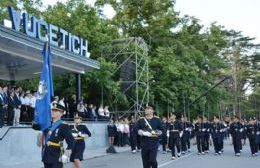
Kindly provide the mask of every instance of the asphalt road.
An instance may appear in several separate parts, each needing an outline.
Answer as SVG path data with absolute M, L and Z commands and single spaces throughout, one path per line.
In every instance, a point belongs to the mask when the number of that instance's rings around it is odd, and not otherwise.
M 206 155 L 197 155 L 195 146 L 193 146 L 191 152 L 175 160 L 171 160 L 171 153 L 163 154 L 159 151 L 157 159 L 159 168 L 170 168 L 174 167 L 183 168 L 260 168 L 260 155 L 256 157 L 251 157 L 249 146 L 247 145 L 244 146 L 241 156 L 239 157 L 234 156 L 233 147 L 230 143 L 226 143 L 224 149 L 224 153 L 220 156 L 215 156 L 213 152 L 213 146 L 211 146 L 211 151 Z M 125 152 L 103 156 L 101 157 L 89 159 L 82 162 L 82 167 L 85 168 L 142 168 L 141 154 L 140 153 L 133 154 L 129 151 Z M 72 167 L 70 165 L 66 165 L 66 168 Z

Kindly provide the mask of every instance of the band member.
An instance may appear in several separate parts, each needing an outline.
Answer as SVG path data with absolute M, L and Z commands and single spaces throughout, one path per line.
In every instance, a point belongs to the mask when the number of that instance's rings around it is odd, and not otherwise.
M 65 154 L 69 156 L 73 147 L 74 143 L 74 139 L 71 133 L 71 131 L 68 125 L 62 122 L 61 117 L 62 116 L 64 111 L 60 105 L 58 104 L 53 104 L 52 109 L 51 116 L 52 114 L 52 125 L 48 128 L 43 131 L 44 137 L 44 142 L 42 154 L 42 160 L 44 164 L 44 168 L 62 168 L 63 166 L 62 160 L 62 156 L 64 152 L 63 146 L 63 142 L 65 138 L 67 145 L 67 149 L 65 152 Z
M 83 155 L 85 148 L 85 138 L 91 137 L 91 133 L 90 132 L 86 126 L 81 124 L 81 118 L 77 113 L 74 118 L 74 125 L 71 125 L 72 134 L 75 140 L 75 142 L 74 146 L 72 150 L 72 153 L 70 157 L 70 161 L 73 162 L 73 168 L 79 168 L 81 167 L 80 162 L 81 161 L 83 160 Z
M 156 159 L 157 155 L 158 145 L 159 143 L 158 136 L 161 135 L 161 131 L 163 130 L 161 120 L 153 115 L 154 111 L 154 105 L 150 103 L 148 103 L 145 109 L 145 117 L 139 119 L 137 123 L 136 128 L 138 131 L 138 133 L 141 137 L 141 151 L 143 166 L 143 168 L 156 168 L 158 167 Z
M 177 156 L 179 157 L 181 156 L 180 143 L 180 136 L 181 138 L 183 134 L 182 129 L 182 127 L 179 121 L 176 120 L 176 118 L 175 114 L 172 114 L 169 121 L 167 128 L 167 129 L 169 132 L 169 147 L 171 150 L 172 155 L 172 159 L 174 160 L 176 156 L 175 153 L 175 145 L 177 149 Z

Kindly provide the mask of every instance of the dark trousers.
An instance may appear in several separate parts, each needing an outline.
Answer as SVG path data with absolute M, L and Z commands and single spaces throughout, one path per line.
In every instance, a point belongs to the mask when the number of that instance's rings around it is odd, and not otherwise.
M 176 157 L 175 156 L 175 145 L 177 149 L 178 154 L 179 152 L 180 154 L 180 138 L 178 137 L 170 137 L 169 139 L 169 143 L 170 145 L 169 146 L 171 150 L 172 156 Z
M 166 152 L 167 139 L 167 135 L 166 134 L 162 134 L 161 141 L 162 147 L 164 152 L 165 150 Z
M 141 154 L 142 156 L 143 168 L 157 168 L 157 166 L 158 168 L 156 159 L 157 155 L 157 149 L 158 151 L 157 147 L 153 148 L 149 148 L 149 149 L 142 148 Z
M 122 146 L 121 147 L 125 145 L 124 138 L 124 134 L 122 132 L 118 132 L 118 146 Z
M 130 136 L 130 142 L 132 152 L 134 150 L 136 150 L 137 136 L 135 133 L 131 133 Z
M 221 137 L 213 137 L 213 141 L 215 153 L 216 153 L 220 152 L 222 148 L 221 147 Z
M 58 163 L 48 164 L 44 163 L 44 168 L 63 168 L 63 163 L 59 162 Z
M 197 145 L 197 149 L 199 153 L 204 152 L 203 147 L 202 143 L 203 145 L 203 136 L 201 135 L 197 135 L 196 137 Z
M 184 134 L 181 138 L 181 150 L 183 151 L 187 151 L 188 140 L 188 136 Z
M 242 145 L 241 141 L 241 137 L 236 135 L 233 135 L 232 138 L 233 145 L 235 153 L 240 153 L 240 150 Z
M 141 138 L 138 134 L 137 136 L 137 149 L 140 150 L 141 148 Z
M 13 125 L 14 113 L 14 109 L 8 109 L 7 123 L 8 126 L 12 126 Z
M 250 148 L 251 150 L 251 154 L 255 154 L 258 152 L 257 148 L 258 148 L 257 144 L 258 145 L 256 142 L 256 137 L 249 137 Z
M 209 134 L 207 133 L 205 133 L 204 137 L 203 135 L 203 139 L 202 142 L 203 140 L 202 147 L 203 151 L 208 151 L 209 149 Z
M 3 110 L 1 106 L 0 108 L 0 128 L 4 125 L 3 120 Z

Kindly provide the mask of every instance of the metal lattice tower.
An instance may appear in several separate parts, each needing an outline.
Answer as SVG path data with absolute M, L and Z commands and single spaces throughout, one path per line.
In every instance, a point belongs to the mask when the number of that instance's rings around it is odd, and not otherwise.
M 102 46 L 101 51 L 102 57 L 108 61 L 117 64 L 117 68 L 114 73 L 114 75 L 118 74 L 123 66 L 130 62 L 135 65 L 134 68 L 135 73 L 133 78 L 125 79 L 119 78 L 121 86 L 126 86 L 121 92 L 126 95 L 129 103 L 130 101 L 130 106 L 126 109 L 115 110 L 119 115 L 125 115 L 130 113 L 136 117 L 140 113 L 144 111 L 143 107 L 149 100 L 149 69 L 148 46 L 142 38 L 138 37 L 131 37 L 127 38 L 114 40 Z M 116 104 L 118 97 L 110 104 L 112 107 L 112 109 L 117 109 Z

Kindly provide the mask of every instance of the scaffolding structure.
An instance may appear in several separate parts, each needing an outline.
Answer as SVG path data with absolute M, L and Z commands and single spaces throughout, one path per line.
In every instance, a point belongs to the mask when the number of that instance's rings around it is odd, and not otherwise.
M 117 64 L 117 67 L 113 75 L 117 76 L 121 86 L 121 90 L 124 95 L 126 95 L 127 99 L 130 104 L 128 108 L 117 110 L 117 102 L 119 98 L 118 96 L 110 105 L 117 115 L 123 116 L 127 114 L 131 114 L 132 116 L 136 117 L 144 111 L 144 106 L 149 100 L 149 65 L 148 50 L 148 46 L 142 38 L 138 37 L 129 37 L 131 38 L 117 39 L 109 42 L 103 45 L 101 49 L 101 56 L 110 62 Z M 134 74 L 126 74 L 132 77 L 123 77 L 119 75 L 123 67 L 126 68 L 130 64 L 135 66 L 128 67 L 130 72 L 132 70 Z

